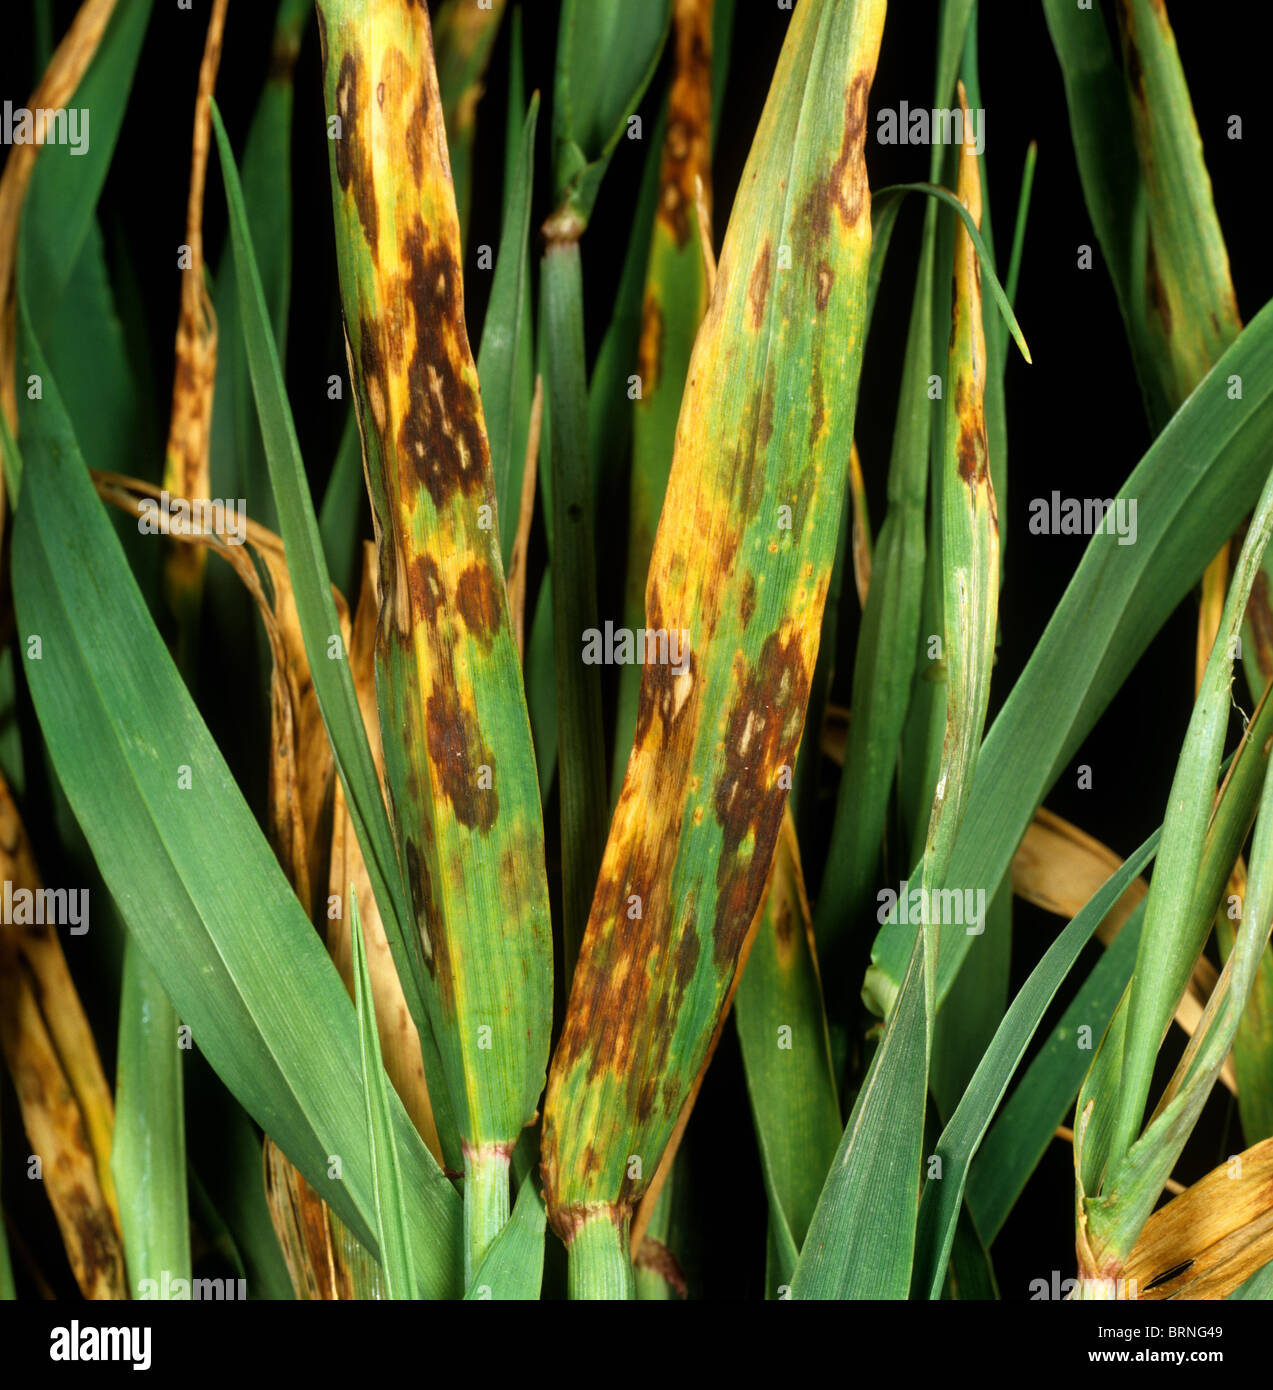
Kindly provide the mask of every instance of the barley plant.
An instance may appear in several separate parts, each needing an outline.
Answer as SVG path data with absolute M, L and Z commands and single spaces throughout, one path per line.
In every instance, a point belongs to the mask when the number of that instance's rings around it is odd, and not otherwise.
M 3 580 L 0 589 L 1 1294 L 7 1298 L 615 1299 L 1273 1298 L 1273 597 L 1273 310 L 1241 323 L 1187 75 L 1196 63 L 1160 0 L 1024 0 L 1067 143 L 1038 156 L 1075 173 L 1064 260 L 1034 315 L 1013 312 L 1034 245 L 1034 145 L 990 142 L 977 53 L 1010 7 L 996 0 L 316 0 L 36 0 L 27 104 L 5 101 L 0 204 Z M 1110 306 L 1142 442 L 1102 457 L 1093 499 L 1008 449 L 1008 410 L 1084 294 Z M 1171 671 L 1191 702 L 1162 707 L 1161 775 L 1101 764 L 1089 741 L 1166 628 Z M 177 31 L 195 51 L 178 113 L 138 108 L 137 87 Z M 160 125 L 179 158 L 154 161 L 141 206 L 106 196 L 116 157 Z M 1022 1213 L 1063 1233 L 1009 1283 L 996 1276 L 996 1240 Z M 297 311 L 332 327 L 331 372 L 302 384 L 285 366 Z M 1036 627 L 1020 621 L 1048 536 L 1081 536 Z M 1058 814 L 1104 775 L 1125 799 L 1115 827 Z M 903 72 L 934 56 L 932 94 L 880 95 L 881 51 Z M 293 168 L 327 160 L 317 197 L 293 198 Z M 153 217 L 157 255 L 121 254 Z

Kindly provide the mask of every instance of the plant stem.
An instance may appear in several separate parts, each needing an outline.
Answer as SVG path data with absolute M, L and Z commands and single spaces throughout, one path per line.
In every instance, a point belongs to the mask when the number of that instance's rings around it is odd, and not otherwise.
M 509 1153 L 504 1147 L 488 1145 L 472 1151 L 465 1147 L 464 1160 L 465 1179 L 463 1205 L 465 1245 L 465 1287 L 469 1286 L 489 1248 L 509 1218 Z
M 578 1227 L 568 1245 L 568 1292 L 571 1300 L 629 1300 L 635 1297 L 634 1277 L 629 1248 L 630 1216 L 625 1212 L 620 1221 L 613 1209 L 599 1208 Z
M 580 645 L 584 632 L 598 627 L 592 502 L 589 469 L 581 262 L 577 239 L 550 241 L 543 262 L 543 283 L 548 409 L 545 414 L 549 437 L 553 523 L 552 567 L 558 712 L 558 768 L 561 809 L 564 980 L 567 990 L 587 921 L 602 856 L 609 817 L 599 667 L 583 663 Z

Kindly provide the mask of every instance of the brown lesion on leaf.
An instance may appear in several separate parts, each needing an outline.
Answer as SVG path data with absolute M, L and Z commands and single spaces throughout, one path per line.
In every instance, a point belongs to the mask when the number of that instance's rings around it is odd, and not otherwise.
M 762 324 L 771 281 L 771 267 L 773 259 L 773 249 L 771 241 L 767 236 L 754 263 L 748 285 L 748 295 L 751 325 L 754 330 L 759 330 Z
M 638 1124 L 644 1124 L 652 1115 L 659 1088 L 658 1077 L 647 1075 L 638 1092 L 634 1111 Z
M 326 20 L 321 5 L 316 5 L 315 8 L 322 70 L 326 71 L 328 64 L 328 44 Z
M 428 697 L 425 710 L 429 759 L 436 774 L 437 789 L 450 801 L 457 820 L 467 829 L 488 833 L 498 818 L 499 803 L 494 781 L 495 765 L 494 755 L 486 745 L 473 715 L 461 706 L 453 667 L 448 662 L 448 669 Z M 491 769 L 492 784 L 490 788 L 479 788 L 480 768 L 484 765 Z
M 1268 574 L 1262 569 L 1257 572 L 1246 609 L 1246 617 L 1253 631 L 1257 665 L 1262 678 L 1266 683 L 1273 675 L 1273 601 Z
M 819 314 L 826 310 L 834 283 L 834 275 L 829 262 L 823 259 L 818 263 L 817 274 L 816 305 Z
M 762 392 L 757 420 L 757 444 L 762 449 L 767 447 L 773 434 L 776 387 L 776 370 L 771 366 L 767 373 L 764 388 Z
M 342 56 L 335 92 L 335 113 L 340 119 L 340 137 L 333 142 L 337 177 L 342 190 L 352 194 L 360 222 L 373 259 L 378 255 L 379 212 L 376 199 L 368 133 L 363 118 L 362 104 L 366 99 L 364 92 L 368 85 L 362 58 L 351 49 Z
M 790 504 L 792 511 L 791 519 L 792 533 L 797 539 L 803 535 L 809 511 L 818 482 L 818 468 L 813 464 L 806 464 L 798 476 L 795 492 Z
M 811 363 L 810 388 L 812 407 L 810 414 L 809 443 L 810 451 L 815 447 L 820 436 L 825 422 L 825 405 L 820 363 L 820 352 L 815 350 Z
M 411 79 L 411 69 L 406 56 L 398 46 L 391 44 L 386 48 L 381 60 L 377 96 L 379 105 L 387 118 L 397 120 Z
M 713 937 L 713 956 L 718 968 L 733 964 L 754 914 L 769 870 L 787 792 L 777 784 L 781 767 L 794 767 L 809 694 L 810 675 L 797 627 L 770 633 L 754 666 L 743 671 L 726 723 L 723 750 L 725 763 L 714 788 L 714 810 L 723 837 L 716 873 L 718 895 Z M 749 842 L 745 862 L 742 849 Z
M 664 316 L 657 298 L 647 290 L 643 302 L 641 331 L 639 340 L 637 369 L 641 379 L 643 399 L 656 389 L 660 380 L 665 328 Z
M 978 418 L 961 418 L 959 424 L 959 434 L 957 446 L 959 476 L 970 486 L 983 481 L 987 474 L 988 460 L 984 422 Z
M 429 864 L 429 849 L 421 847 L 409 836 L 404 843 L 408 887 L 413 911 L 422 942 L 427 942 L 427 947 L 423 952 L 426 967 L 444 996 L 444 1002 L 448 1002 L 451 985 L 450 971 L 444 968 L 446 957 L 444 926 Z
M 685 247 L 690 235 L 689 211 L 695 203 L 695 177 L 701 178 L 710 209 L 710 130 L 712 58 L 711 49 L 712 0 L 677 0 L 675 11 L 676 51 L 675 71 L 669 96 L 668 123 L 661 164 L 658 217 L 670 230 L 678 247 Z
M 740 601 L 740 614 L 743 631 L 748 627 L 755 612 L 756 600 L 756 582 L 752 573 L 748 571 L 743 574 Z
M 788 958 L 795 942 L 795 930 L 793 922 L 793 904 L 790 898 L 784 897 L 776 907 L 772 918 L 776 949 L 780 958 Z
M 432 94 L 428 81 L 419 85 L 415 106 L 406 128 L 407 153 L 413 180 L 417 187 L 423 185 L 428 168 L 428 156 L 427 137 L 430 105 Z
M 982 399 L 967 375 L 961 375 L 956 384 L 955 402 L 958 433 L 956 445 L 958 472 L 961 479 L 971 487 L 984 482 L 988 475 L 988 446 Z
M 414 317 L 414 335 L 406 370 L 410 401 L 398 433 L 399 454 L 432 499 L 436 509 L 442 509 L 456 492 L 469 497 L 484 491 L 489 473 L 487 440 L 480 419 L 480 405 L 473 372 L 463 369 L 470 360 L 464 323 L 460 267 L 448 242 L 429 238 L 422 218 L 417 215 L 404 240 L 403 254 L 408 267 L 405 289 Z
M 1157 317 L 1161 324 L 1164 336 L 1170 337 L 1172 329 L 1172 316 L 1167 291 L 1159 269 L 1152 232 L 1147 232 L 1146 243 L 1145 283 L 1146 304 L 1150 314 Z
M 461 573 L 456 590 L 457 606 L 467 629 L 485 648 L 490 649 L 500 628 L 503 616 L 502 589 L 489 564 L 480 561 L 470 565 Z
M 637 709 L 635 740 L 638 745 L 646 739 L 655 711 L 659 715 L 665 740 L 677 728 L 689 703 L 688 695 L 695 683 L 692 649 L 682 652 L 684 675 L 678 675 L 670 662 L 647 661 L 644 665 Z M 655 631 L 663 630 L 665 626 L 658 586 L 654 582 L 648 597 L 648 627 Z
M 672 1044 L 703 950 L 697 931 L 698 907 L 693 893 L 674 907 L 666 901 L 667 848 L 657 840 L 629 841 L 620 860 L 604 863 L 592 916 L 594 929 L 587 934 L 574 976 L 566 1026 L 555 1055 L 547 1111 L 551 1121 L 553 1083 L 581 1065 L 589 1086 L 608 1076 L 622 1081 L 621 1109 L 646 1125 L 653 1120 L 673 1121 L 682 1091 L 669 1073 Z M 641 1179 L 628 1179 L 622 1155 L 610 1154 L 621 1204 L 631 1204 L 647 1186 L 654 1173 L 653 1155 L 648 1156 Z M 555 1173 L 545 1166 L 545 1180 L 550 1209 L 556 1204 Z M 642 898 L 642 916 L 630 918 L 628 907 L 632 894 Z M 571 1166 L 571 1187 L 579 1191 L 579 1173 Z M 605 921 L 605 932 L 594 930 L 598 920 Z M 546 1141 L 545 1154 L 553 1152 L 555 1145 Z
M 831 215 L 833 208 L 845 228 L 855 227 L 869 203 L 869 193 L 864 154 L 869 95 L 874 72 L 873 68 L 856 73 L 845 94 L 843 133 L 838 157 L 825 176 L 814 181 L 802 204 L 801 216 L 809 243 L 816 246 L 828 239 L 832 232 Z
M 370 425 L 374 430 L 377 439 L 383 439 L 387 429 L 388 417 L 387 380 L 379 348 L 379 337 L 375 325 L 364 316 L 360 324 L 359 359 L 362 378 L 360 395 L 371 415 Z
M 82 1185 L 76 1183 L 64 1194 L 62 1220 L 73 1231 L 78 1248 L 72 1255 L 76 1276 L 82 1290 L 97 1298 L 118 1297 L 126 1286 L 118 1238 L 100 1201 L 95 1201 Z M 86 1161 L 92 1162 L 86 1141 L 84 1147 Z
M 439 614 L 446 602 L 445 584 L 437 564 L 431 555 L 417 553 L 412 557 L 409 567 L 409 575 L 412 617 L 415 622 L 423 621 L 431 625 L 436 623 Z
M 1143 69 L 1135 32 L 1135 21 L 1132 13 L 1130 0 L 1117 0 L 1117 14 L 1123 50 L 1125 72 L 1131 90 L 1136 100 L 1143 106 L 1146 102 Z

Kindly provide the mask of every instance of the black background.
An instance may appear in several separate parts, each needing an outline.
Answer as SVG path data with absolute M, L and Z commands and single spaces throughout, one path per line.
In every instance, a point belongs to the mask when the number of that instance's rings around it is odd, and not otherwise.
M 991 712 L 1011 688 L 1082 554 L 1083 538 L 1031 536 L 1026 529 L 1029 499 L 1058 488 L 1068 496 L 1111 496 L 1151 442 L 1120 316 L 1098 249 L 1093 271 L 1076 269 L 1077 245 L 1094 242 L 1076 172 L 1061 78 L 1039 4 L 1031 0 L 981 0 L 980 67 L 990 205 L 1001 264 L 1005 258 L 1027 144 L 1038 141 L 1038 166 L 1016 311 L 1033 353 L 1033 367 L 1011 355 L 1007 377 L 1009 490 L 1003 521 L 1006 566 L 1000 607 L 1003 635 Z M 123 229 L 146 302 L 157 399 L 168 396 L 178 301 L 174 248 L 183 240 L 191 123 L 208 3 L 184 13 L 173 0 L 157 0 L 104 200 L 103 226 Z M 1264 186 L 1269 166 L 1265 4 L 1177 0 L 1169 7 L 1198 119 L 1241 312 L 1249 320 L 1273 292 Z M 1046 804 L 1125 854 L 1160 823 L 1192 699 L 1196 604 L 1190 601 L 1166 624 L 1077 758 L 1093 767 L 1094 789 L 1080 792 L 1067 774 Z M 287 375 L 302 449 L 319 496 L 349 407 L 326 399 L 327 376 L 344 371 L 317 37 L 311 24 L 297 65 L 294 151 L 295 247 Z M 695 1291 L 710 1297 L 759 1296 L 766 1207 L 733 1030 L 727 1029 L 688 1135 L 701 1248 L 685 1253 Z M 865 363 L 856 423 L 874 528 L 879 525 L 921 214 L 914 202 L 898 221 Z M 872 186 L 927 178 L 927 148 L 880 146 L 873 138 L 877 108 L 931 105 L 937 0 L 894 0 L 889 11 L 871 105 L 867 157 Z M 772 0 L 739 0 L 714 176 L 718 243 L 790 16 Z M 1073 1267 L 1072 1173 L 1068 1148 L 1054 1143 L 993 1250 L 1004 1297 L 1025 1298 L 1030 1279 Z M 606 328 L 647 148 L 625 140 L 618 147 L 584 244 L 588 349 L 594 353 Z M 476 269 L 474 247 L 498 244 L 508 24 L 495 49 L 478 125 L 466 278 L 470 338 L 476 350 L 490 276 Z M 267 69 L 274 6 L 260 0 L 232 0 L 217 96 L 239 151 Z M 531 0 L 525 7 L 527 89 L 543 91 L 535 226 L 547 215 L 548 138 L 557 5 Z M 0 97 L 22 105 L 35 83 L 29 0 L 9 0 L 0 37 Z M 1214 1096 L 1177 1175 L 1191 1181 L 1241 1145 L 1227 1095 Z M 1018 905 L 1012 982 L 1018 986 L 1058 927 L 1055 919 Z M 207 264 L 217 267 L 226 227 L 215 155 L 209 169 L 206 227 Z M 642 108 L 648 134 L 668 75 L 666 59 Z M 68 25 L 74 4 L 49 3 L 56 34 Z M 138 457 L 135 473 L 157 480 L 162 459 Z M 1244 139 L 1225 138 L 1232 113 L 1243 117 Z M 847 704 L 848 672 L 840 672 L 835 697 Z M 53 1271 L 55 1287 L 73 1292 L 68 1275 Z

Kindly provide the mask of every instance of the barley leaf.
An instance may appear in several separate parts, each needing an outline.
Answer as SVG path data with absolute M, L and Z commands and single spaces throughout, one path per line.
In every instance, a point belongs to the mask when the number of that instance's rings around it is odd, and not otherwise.
M 1273 424 L 1273 308 L 1257 314 L 1160 435 L 1117 495 L 1138 501 L 1136 545 L 1122 546 L 1113 532 L 1096 533 L 1047 628 L 986 738 L 950 873 L 952 882 L 983 886 L 988 896 L 996 889 L 1035 810 L 1159 628 L 1254 501 L 1266 473 L 1265 441 Z M 905 970 L 907 937 L 886 925 L 876 940 L 866 993 L 874 1008 L 887 1011 Z M 960 934 L 945 942 L 939 968 L 939 999 L 948 990 L 972 939 Z M 1232 373 L 1243 378 L 1243 399 L 1232 399 L 1227 382 Z M 1037 712 L 1046 706 L 1050 717 L 1041 723 Z
M 796 1265 L 791 1296 L 803 1299 L 906 1299 L 912 1278 L 924 1123 L 928 1046 L 924 992 L 924 932 L 913 934 L 912 955 L 895 1008 L 857 1098 Z
M 376 0 L 370 23 L 363 5 L 347 0 L 320 0 L 327 112 L 342 121 L 342 139 L 329 142 L 341 292 L 380 551 L 381 615 L 377 631 L 376 668 L 386 775 L 400 856 L 412 897 L 408 930 L 424 955 L 423 987 L 465 1158 L 466 1275 L 470 1277 L 508 1213 L 508 1164 L 519 1135 L 537 1108 L 546 1068 L 551 1017 L 552 957 L 541 812 L 517 647 L 512 634 L 497 526 L 497 506 L 479 386 L 465 325 L 458 218 L 442 138 L 440 102 L 427 10 Z
M 219 110 L 214 100 L 212 112 L 229 207 L 244 336 L 269 469 L 310 673 L 332 744 L 347 801 L 406 996 L 421 1033 L 428 1025 L 420 995 L 421 967 L 417 939 L 412 932 L 396 853 L 342 638 L 320 536 L 251 245 L 241 187 Z
M 476 1272 L 466 1295 L 467 1299 L 515 1300 L 533 1300 L 540 1297 L 543 1275 L 546 1213 L 532 1173 L 522 1180 L 511 1217 L 491 1246 Z
M 795 10 L 725 238 L 715 293 L 696 342 L 647 590 L 646 627 L 667 634 L 665 661 L 646 663 L 632 749 L 546 1094 L 543 1167 L 550 1222 L 574 1250 L 583 1232 L 621 1222 L 655 1170 L 708 1048 L 769 869 L 802 729 L 846 478 L 863 321 L 870 224 L 861 145 L 884 8 L 875 2 L 814 3 Z M 687 633 L 692 647 L 673 667 L 670 635 Z M 631 1173 L 630 1155 L 640 1155 L 642 1177 Z
M 187 1192 L 183 1070 L 185 1054 L 178 1030 L 179 1020 L 157 976 L 132 939 L 125 950 L 116 1077 L 116 1119 L 110 1164 L 118 1196 L 130 1291 L 137 1298 L 140 1282 L 151 1279 L 162 1288 L 165 1279 L 191 1278 L 190 1226 Z
M 384 1070 L 362 925 L 352 885 L 349 898 L 354 961 L 355 1009 L 357 1016 L 376 1220 L 376 1232 L 380 1253 L 380 1262 L 388 1296 L 393 1299 L 413 1299 L 419 1298 L 412 1261 L 400 1164 L 392 1124 L 388 1082 Z
M 44 398 L 24 429 L 25 470 L 14 532 L 14 590 L 23 651 L 43 650 L 41 660 L 27 659 L 27 680 L 53 762 L 103 875 L 134 936 L 199 1047 L 248 1112 L 271 1133 L 326 1201 L 370 1243 L 375 1222 L 353 1011 L 337 974 L 283 875 L 192 702 L 147 611 L 70 434 L 54 383 L 22 318 L 23 367 L 43 376 Z M 404 1163 L 422 1291 L 442 1296 L 459 1288 L 459 1214 L 454 1194 L 397 1103 L 393 1111 Z
M 920 1208 L 916 1255 L 916 1292 L 929 1298 L 939 1298 L 971 1162 L 1020 1061 L 1051 1000 L 1102 919 L 1153 856 L 1159 844 L 1158 831 L 1127 860 L 1053 942 L 1014 999 L 935 1149 L 941 1161 L 940 1178 L 932 1177 L 925 1184 Z

